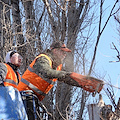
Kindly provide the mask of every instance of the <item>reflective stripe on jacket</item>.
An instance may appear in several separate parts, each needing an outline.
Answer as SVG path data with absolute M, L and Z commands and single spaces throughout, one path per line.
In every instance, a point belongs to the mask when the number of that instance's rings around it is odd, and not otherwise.
M 43 77 L 39 72 L 39 75 L 37 74 L 33 68 L 33 66 L 35 63 L 36 59 L 43 56 L 47 58 L 49 62 L 50 67 L 52 68 L 52 62 L 50 58 L 46 55 L 44 54 L 40 54 L 40 55 L 36 57 L 32 63 L 30 64 L 28 68 L 23 75 L 19 84 L 18 89 L 19 91 L 28 90 L 33 90 L 34 92 L 38 97 L 40 101 L 43 100 L 43 99 L 47 93 L 48 93 L 55 83 L 57 79 L 51 79 L 53 80 Z M 58 66 L 57 69 L 58 70 L 60 71 L 62 67 L 62 64 Z
M 14 86 L 12 87 L 17 88 L 18 82 L 17 76 L 13 69 L 12 70 L 12 66 L 11 68 L 8 64 L 5 63 L 5 65 L 7 68 L 7 72 L 6 77 L 4 81 L 4 85 L 7 86 Z M 20 81 L 21 78 L 18 72 L 17 73 Z

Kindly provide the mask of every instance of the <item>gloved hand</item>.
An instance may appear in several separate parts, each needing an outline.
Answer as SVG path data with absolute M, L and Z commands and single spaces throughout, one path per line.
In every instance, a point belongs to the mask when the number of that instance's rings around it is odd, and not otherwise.
M 68 78 L 72 72 L 64 72 L 62 76 L 62 79 Z
M 81 87 L 81 85 L 78 85 L 80 84 L 69 76 L 73 73 L 71 72 L 66 72 L 64 73 L 63 74 L 62 79 L 58 79 L 58 80 L 63 82 L 69 85 L 76 86 L 77 87 Z

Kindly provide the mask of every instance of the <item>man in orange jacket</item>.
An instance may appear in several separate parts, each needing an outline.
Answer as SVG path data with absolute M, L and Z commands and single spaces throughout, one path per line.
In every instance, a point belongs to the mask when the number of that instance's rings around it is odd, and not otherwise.
M 18 72 L 17 71 L 20 66 L 22 62 L 22 56 L 15 51 L 9 51 L 6 55 L 6 60 L 5 58 L 6 63 L 0 63 L 0 85 L 3 86 L 14 86 L 12 87 L 17 88 L 17 86 L 21 78 Z
M 21 80 L 18 86 L 18 90 L 21 91 L 28 90 L 32 90 L 37 96 L 40 101 L 44 99 L 45 95 L 48 94 L 48 93 L 53 86 L 55 84 L 56 80 L 62 81 L 68 84 L 75 86 L 81 87 L 76 81 L 69 77 L 69 76 L 71 73 L 72 72 L 61 71 L 62 67 L 62 63 L 65 57 L 67 52 L 71 52 L 71 50 L 66 47 L 64 43 L 60 42 L 55 42 L 51 45 L 50 50 L 47 50 L 47 52 L 43 54 L 38 55 L 29 66 L 27 70 L 26 70 L 22 76 Z
M 50 90 L 53 86 L 55 84 L 56 80 L 62 81 L 68 84 L 76 86 L 81 87 L 77 82 L 69 77 L 69 76 L 71 73 L 72 72 L 61 71 L 62 67 L 62 64 L 67 52 L 71 52 L 71 50 L 66 47 L 64 43 L 60 42 L 56 41 L 58 42 L 54 42 L 46 52 L 37 56 L 29 66 L 27 70 L 24 73 L 21 78 L 21 80 L 19 84 L 18 85 L 18 89 L 19 91 L 32 90 L 36 96 L 37 96 L 40 101 L 42 101 L 46 95 Z M 31 119 L 35 119 L 35 112 L 30 112 L 35 110 L 31 107 L 33 106 L 30 100 L 31 100 L 31 97 L 28 97 L 27 103 L 24 104 L 29 106 L 26 106 L 26 110 L 28 114 L 28 119 L 33 120 Z M 39 111 L 38 108 L 37 110 Z M 27 100 L 27 97 L 26 98 Z

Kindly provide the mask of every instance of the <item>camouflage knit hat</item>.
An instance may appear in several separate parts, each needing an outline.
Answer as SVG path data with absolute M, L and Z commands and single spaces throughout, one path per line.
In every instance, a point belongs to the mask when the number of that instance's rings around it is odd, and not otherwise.
M 51 50 L 56 48 L 60 48 L 62 50 L 67 52 L 71 52 L 71 50 L 67 48 L 65 44 L 59 41 L 55 42 L 53 42 L 51 46 L 50 45 Z

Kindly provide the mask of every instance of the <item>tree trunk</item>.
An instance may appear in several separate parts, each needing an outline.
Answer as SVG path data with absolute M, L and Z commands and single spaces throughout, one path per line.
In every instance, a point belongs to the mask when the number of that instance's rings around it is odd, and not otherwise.
M 0 3 L 0 44 L 1 42 L 0 49 L 1 52 L 0 53 L 1 57 L 0 55 L 0 61 L 2 61 L 3 62 L 7 51 L 11 48 L 12 44 L 9 44 L 8 46 L 8 44 L 10 40 L 9 40 L 11 36 L 10 35 L 10 28 L 11 30 L 10 25 L 10 9 L 9 0 L 1 0 Z
M 25 33 L 25 35 L 26 39 L 25 37 L 26 41 L 24 42 L 27 42 L 27 46 L 25 47 L 27 47 L 26 52 L 26 66 L 28 66 L 35 57 L 35 48 L 34 50 L 35 46 L 35 33 L 34 29 L 35 29 L 33 25 L 34 23 L 35 18 L 34 17 L 33 1 L 29 0 L 28 1 L 24 0 L 22 0 L 22 1 L 24 8 L 26 22 L 25 23 L 25 27 L 26 25 L 25 30 L 26 28 Z
M 19 2 L 18 0 L 11 0 L 12 10 L 12 14 L 13 22 L 12 20 L 13 24 L 13 32 L 15 36 L 12 38 L 15 38 L 15 40 L 14 40 L 16 45 L 17 45 L 16 51 L 17 50 L 18 51 L 21 56 L 22 54 L 22 56 L 24 60 L 23 62 L 24 66 L 21 66 L 21 68 L 22 70 L 20 71 L 25 71 L 26 69 L 26 65 L 25 60 L 26 56 L 25 55 L 26 49 L 25 45 L 24 47 L 21 45 L 24 45 L 23 31 L 22 30 L 21 19 L 20 15 Z

